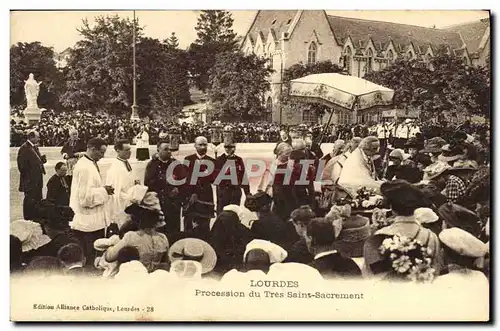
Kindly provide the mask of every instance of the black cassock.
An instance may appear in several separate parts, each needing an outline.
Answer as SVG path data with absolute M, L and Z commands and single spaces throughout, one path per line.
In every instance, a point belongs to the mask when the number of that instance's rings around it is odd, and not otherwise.
M 216 159 L 216 172 L 219 178 L 223 178 L 223 175 L 229 175 L 234 176 L 235 173 L 238 181 L 235 183 L 228 179 L 224 180 L 220 180 L 217 184 L 217 211 L 218 213 L 222 211 L 224 207 L 231 204 L 240 205 L 242 195 L 241 190 L 243 189 L 247 196 L 250 192 L 248 178 L 246 174 L 245 165 L 243 159 L 236 155 L 229 156 L 225 153 Z M 222 170 L 225 174 L 222 174 Z

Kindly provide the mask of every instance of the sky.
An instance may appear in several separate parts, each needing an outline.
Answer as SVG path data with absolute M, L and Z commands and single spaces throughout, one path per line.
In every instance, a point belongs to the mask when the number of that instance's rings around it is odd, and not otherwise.
M 72 47 L 80 38 L 77 28 L 81 26 L 81 22 L 85 18 L 92 22 L 96 16 L 117 14 L 123 17 L 133 18 L 133 11 L 12 11 L 10 17 L 10 44 L 39 41 L 44 45 L 53 47 L 56 52 L 60 52 L 68 47 Z M 488 12 L 467 10 L 461 11 L 375 11 L 364 10 L 354 11 L 332 11 L 328 10 L 327 13 L 332 15 L 364 19 L 376 20 L 430 27 L 434 26 L 438 28 L 476 20 L 488 17 Z M 195 28 L 199 11 L 192 10 L 186 11 L 162 10 L 160 11 L 135 11 L 146 36 L 162 40 L 170 36 L 171 32 L 175 32 L 180 42 L 180 47 L 187 48 L 196 38 Z M 237 10 L 231 11 L 234 21 L 233 29 L 240 35 L 244 35 L 254 19 L 256 10 Z

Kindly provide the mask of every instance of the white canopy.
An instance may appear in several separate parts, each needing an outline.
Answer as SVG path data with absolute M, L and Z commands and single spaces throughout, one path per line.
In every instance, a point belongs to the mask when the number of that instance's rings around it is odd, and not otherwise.
M 297 79 L 291 81 L 290 88 L 290 96 L 295 97 L 311 98 L 341 106 L 348 109 L 353 109 L 356 103 L 358 110 L 366 109 L 375 106 L 384 106 L 391 105 L 393 100 L 394 94 L 393 90 L 373 83 L 369 81 L 353 76 L 344 75 L 335 73 L 318 74 L 310 75 Z

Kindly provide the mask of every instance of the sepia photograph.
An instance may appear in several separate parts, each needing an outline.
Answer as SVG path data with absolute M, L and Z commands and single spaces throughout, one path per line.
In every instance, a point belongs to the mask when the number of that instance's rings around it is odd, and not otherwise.
M 490 272 L 491 158 L 491 13 L 487 10 L 204 10 L 10 10 L 9 96 L 10 112 L 10 321 L 15 322 L 224 322 L 292 321 L 326 322 L 491 322 Z

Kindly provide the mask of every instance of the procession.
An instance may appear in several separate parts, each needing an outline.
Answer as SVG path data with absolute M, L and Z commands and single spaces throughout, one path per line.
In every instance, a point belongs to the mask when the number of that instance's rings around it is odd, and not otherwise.
M 403 98 L 408 81 L 418 81 L 425 63 L 419 60 L 413 78 L 392 86 L 381 79 L 391 68 L 390 62 L 372 55 L 353 55 L 354 35 L 346 36 L 338 66 L 343 72 L 310 69 L 320 61 L 317 38 L 327 41 L 320 24 L 309 34 L 296 21 L 323 17 L 322 11 L 260 11 L 240 42 L 242 51 L 251 46 L 255 53 L 264 38 L 281 38 L 276 45 L 301 35 L 311 35 L 304 67 L 296 77 L 282 68 L 269 75 L 293 78 L 285 83 L 267 85 L 266 98 L 256 92 L 214 92 L 225 76 L 217 77 L 218 61 L 209 69 L 207 114 L 189 121 L 180 115 L 173 116 L 170 109 L 181 109 L 174 104 L 163 113 L 141 114 L 145 84 L 136 84 L 136 19 L 134 10 L 133 73 L 127 111 L 100 113 L 89 110 L 95 103 L 63 111 L 47 106 L 47 94 L 54 85 L 37 69 L 23 77 L 22 100 L 11 112 L 10 133 L 11 163 L 10 275 L 19 279 L 32 277 L 89 278 L 96 280 L 162 285 L 164 289 L 182 282 L 211 281 L 223 284 L 270 284 L 297 279 L 308 284 L 334 282 L 316 297 L 341 299 L 343 294 L 329 292 L 351 281 L 441 286 L 472 291 L 477 289 L 487 297 L 490 284 L 491 146 L 489 115 L 476 97 L 470 114 L 451 88 L 421 91 L 412 84 L 410 99 Z M 341 37 L 340 29 L 351 19 L 325 14 L 325 24 Z M 255 108 L 238 118 L 234 115 L 249 104 L 249 96 L 228 106 L 241 93 L 255 94 Z M 414 58 L 425 52 L 424 44 L 434 42 L 423 39 L 411 45 Z M 440 62 L 436 60 L 427 75 L 439 75 L 438 63 L 457 63 L 446 54 Z M 443 33 L 452 44 L 455 31 L 430 27 L 428 35 Z M 365 50 L 386 45 L 385 36 L 375 40 L 363 45 Z M 471 54 L 470 63 L 459 70 L 483 70 L 482 65 L 474 65 Z M 287 288 L 289 298 L 308 296 Z M 440 98 L 457 102 L 451 106 L 435 102 Z M 213 292 L 196 289 L 200 296 L 214 296 Z M 265 117 L 251 116 L 259 108 Z M 202 16 L 224 11 L 203 11 Z M 483 92 L 472 87 L 467 94 Z M 275 102 L 273 92 L 283 93 Z M 295 37 L 286 34 L 296 28 Z M 352 18 L 353 24 L 366 24 Z M 429 101 L 418 102 L 429 94 Z

